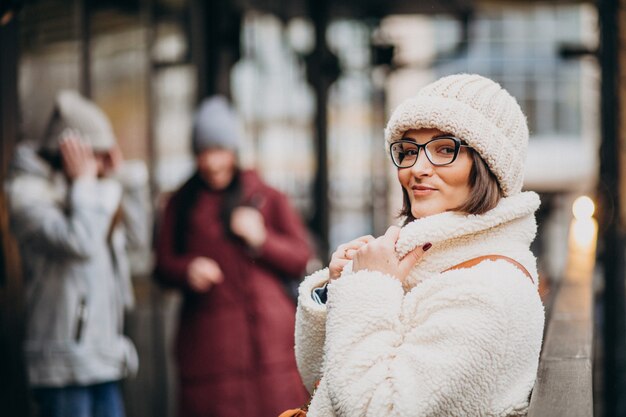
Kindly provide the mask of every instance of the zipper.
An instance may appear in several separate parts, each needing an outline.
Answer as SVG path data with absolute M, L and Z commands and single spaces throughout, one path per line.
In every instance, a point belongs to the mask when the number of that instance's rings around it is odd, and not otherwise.
M 78 344 L 81 340 L 84 328 L 88 317 L 87 304 L 86 298 L 84 295 L 80 300 L 77 310 L 76 317 L 76 323 L 74 339 Z

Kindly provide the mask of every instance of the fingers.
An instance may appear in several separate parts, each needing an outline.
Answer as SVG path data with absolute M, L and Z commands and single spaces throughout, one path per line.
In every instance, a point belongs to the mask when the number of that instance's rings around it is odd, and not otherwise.
M 220 267 L 215 263 L 212 271 L 208 276 L 211 281 L 215 284 L 218 284 L 223 282 L 224 280 L 224 276 L 222 271 Z
M 398 238 L 400 232 L 400 228 L 396 226 L 390 226 L 385 233 L 385 234 L 375 239 L 373 239 L 363 246 L 363 251 L 373 251 L 378 252 L 382 251 L 389 252 L 395 252 L 395 244 Z
M 251 207 L 239 207 L 233 211 L 230 224 L 231 231 L 236 235 L 243 239 L 250 246 L 254 248 L 258 248 L 263 245 L 267 237 L 267 231 L 264 218 L 260 211 Z
M 432 244 L 426 243 L 425 245 L 417 247 L 408 253 L 400 260 L 399 265 L 399 269 L 404 276 L 408 275 L 408 274 L 413 267 L 423 256 L 426 251 L 432 247 Z
M 372 242 L 376 239 L 371 235 L 367 235 L 358 238 L 351 242 L 350 241 L 351 245 L 345 250 L 346 259 L 352 260 L 358 251 L 365 246 Z
M 245 230 L 251 227 L 257 228 L 264 225 L 264 219 L 262 214 L 257 210 L 251 207 L 237 207 L 233 212 L 231 219 L 231 228 L 235 231 L 240 231 L 245 232 Z
M 364 235 L 366 236 L 362 236 L 354 240 L 359 241 L 360 241 L 366 244 L 376 239 L 371 235 Z
M 80 171 L 81 167 L 81 156 L 82 154 L 80 144 L 75 138 L 71 137 L 63 140 L 60 144 L 60 148 L 61 154 L 63 161 L 64 166 L 67 171 L 68 175 L 72 178 L 77 177 Z
M 197 292 L 205 292 L 209 290 L 212 286 L 213 284 L 209 281 L 195 277 L 190 277 L 189 280 L 189 284 L 192 289 Z
M 359 250 L 355 256 L 353 270 L 357 271 L 362 269 L 375 270 L 382 272 L 395 277 L 402 282 L 406 279 L 410 271 L 421 259 L 425 251 L 429 249 L 432 245 L 428 244 L 416 248 L 410 252 L 401 259 L 399 259 L 395 247 L 401 230 L 398 226 L 393 226 L 388 228 L 384 235 Z
M 71 129 L 66 129 L 62 134 L 62 138 L 59 145 L 64 167 L 68 176 L 73 179 L 83 176 L 95 176 L 97 173 L 97 164 L 90 146 L 81 139 L 79 132 Z
M 332 261 L 329 265 L 329 278 L 332 279 L 336 279 L 340 277 L 342 272 L 345 267 L 350 261 L 341 259 L 342 260 L 338 260 Z
M 61 153 L 64 159 L 68 161 L 73 161 L 79 158 L 79 142 L 74 136 L 64 136 L 59 145 Z
M 208 291 L 212 286 L 223 282 L 224 278 L 223 273 L 217 263 L 213 259 L 199 257 L 193 260 L 189 265 L 189 270 L 188 274 L 189 278 L 189 284 L 195 291 L 202 292 Z
M 210 275 L 207 276 L 207 280 L 211 282 L 213 284 L 221 284 L 224 280 L 223 275 L 221 271 L 217 272 L 217 273 Z
M 344 244 L 338 246 L 337 250 L 333 253 L 333 257 L 337 257 L 340 259 L 352 260 L 359 249 L 360 249 L 376 239 L 370 235 L 365 235 Z
M 392 226 L 387 229 L 384 235 L 376 239 L 371 236 L 364 236 L 347 243 L 339 246 L 332 256 L 329 266 L 329 274 L 331 279 L 338 278 L 348 262 L 354 261 L 353 270 L 357 271 L 361 269 L 379 270 L 402 280 L 407 276 L 411 269 L 422 257 L 425 251 L 429 249 L 432 245 L 428 244 L 416 248 L 399 260 L 395 248 L 396 243 L 400 234 L 401 228 L 396 226 Z
M 344 244 L 338 246 L 336 251 L 331 256 L 331 260 L 329 264 L 329 275 L 330 279 L 334 279 L 339 278 L 344 268 L 354 257 L 358 250 L 375 239 L 370 235 L 363 236 Z

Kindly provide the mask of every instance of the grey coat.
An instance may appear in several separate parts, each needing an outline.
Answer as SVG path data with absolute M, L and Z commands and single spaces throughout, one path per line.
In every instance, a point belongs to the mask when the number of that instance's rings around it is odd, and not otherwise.
M 132 306 L 133 298 L 126 244 L 147 245 L 148 238 L 146 173 L 143 164 L 143 172 L 127 177 L 127 181 L 80 179 L 69 185 L 62 173 L 53 171 L 29 148 L 21 147 L 17 150 L 11 177 L 7 185 L 11 215 L 11 228 L 19 244 L 26 286 L 27 328 L 25 347 L 29 378 L 32 386 L 62 386 L 72 384 L 82 385 L 117 380 L 136 371 L 138 364 L 136 351 L 131 341 L 122 334 L 124 309 Z M 112 219 L 120 207 L 124 219 L 112 227 Z

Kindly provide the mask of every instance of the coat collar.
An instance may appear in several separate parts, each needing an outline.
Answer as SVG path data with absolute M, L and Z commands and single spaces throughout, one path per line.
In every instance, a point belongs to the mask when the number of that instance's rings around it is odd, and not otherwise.
M 399 255 L 403 256 L 415 248 L 429 242 L 435 245 L 441 242 L 460 238 L 464 236 L 475 234 L 532 214 L 536 211 L 540 204 L 539 196 L 533 192 L 523 192 L 510 197 L 502 198 L 495 208 L 481 215 L 468 215 L 457 212 L 446 212 L 423 218 L 414 220 L 402 229 L 396 245 L 396 249 Z
M 395 248 L 401 258 L 415 248 L 430 242 L 433 246 L 414 267 L 407 280 L 406 290 L 436 273 L 440 273 L 467 260 L 483 255 L 498 254 L 511 257 L 524 265 L 532 275 L 537 276 L 535 259 L 529 249 L 530 244 L 534 239 L 536 232 L 536 224 L 534 213 L 540 205 L 539 196 L 533 192 L 523 192 L 500 200 L 499 204 L 493 209 L 481 215 L 468 215 L 455 212 L 447 212 L 415 220 L 402 229 Z

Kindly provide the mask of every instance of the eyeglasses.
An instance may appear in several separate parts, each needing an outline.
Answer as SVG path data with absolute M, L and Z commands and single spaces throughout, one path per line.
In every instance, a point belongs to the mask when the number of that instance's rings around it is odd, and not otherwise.
M 455 161 L 459 153 L 461 147 L 471 147 L 465 144 L 458 138 L 451 136 L 439 136 L 423 144 L 419 144 L 411 140 L 404 139 L 391 143 L 390 148 L 390 152 L 392 160 L 395 166 L 399 168 L 409 168 L 416 164 L 419 154 L 420 148 L 424 148 L 427 159 L 435 166 L 443 166 L 451 164 Z

